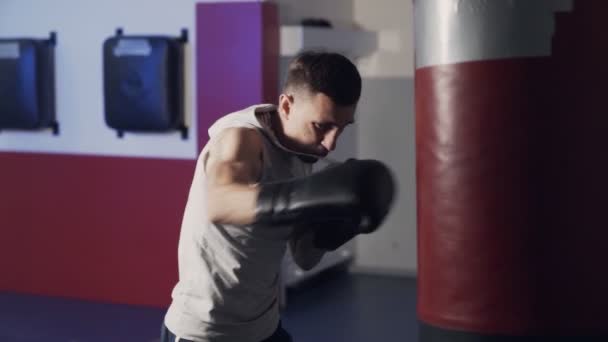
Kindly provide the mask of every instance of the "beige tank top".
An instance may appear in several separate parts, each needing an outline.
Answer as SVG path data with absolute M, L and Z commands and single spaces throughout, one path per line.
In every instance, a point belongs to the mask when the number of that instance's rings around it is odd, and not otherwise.
M 206 201 L 214 200 L 205 196 L 205 182 L 204 161 L 210 144 L 207 144 L 199 156 L 182 223 L 178 249 L 179 280 L 172 293 L 173 301 L 165 317 L 165 323 L 169 330 L 179 337 L 195 341 L 220 341 L 258 342 L 270 336 L 277 327 L 279 319 L 278 292 L 280 267 L 292 227 L 266 227 L 257 225 L 243 226 L 219 225 L 210 223 L 205 213 Z M 234 127 L 249 127 L 261 131 L 264 144 L 261 183 L 311 174 L 312 164 L 305 162 L 293 152 L 280 145 L 270 126 L 270 115 L 278 115 L 274 105 L 258 105 L 224 116 L 209 128 L 210 143 L 224 129 Z

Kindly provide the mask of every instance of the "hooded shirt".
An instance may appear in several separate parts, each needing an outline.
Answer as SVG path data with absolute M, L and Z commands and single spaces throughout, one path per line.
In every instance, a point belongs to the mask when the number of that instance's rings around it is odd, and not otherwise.
M 314 156 L 299 154 L 281 145 L 271 127 L 271 115 L 278 115 L 276 105 L 256 105 L 227 115 L 216 121 L 208 130 L 210 140 L 199 155 L 182 222 L 178 248 L 179 281 L 172 291 L 173 300 L 164 320 L 167 328 L 178 337 L 200 342 L 217 341 L 259 342 L 272 335 L 280 322 L 278 301 L 280 268 L 293 227 L 285 226 L 267 226 L 256 224 L 241 226 L 211 223 L 205 211 L 207 201 L 214 201 L 206 196 L 206 179 L 204 162 L 215 139 L 226 129 L 236 127 L 252 128 L 260 131 L 263 143 L 261 183 L 283 180 L 308 175 L 312 172 Z

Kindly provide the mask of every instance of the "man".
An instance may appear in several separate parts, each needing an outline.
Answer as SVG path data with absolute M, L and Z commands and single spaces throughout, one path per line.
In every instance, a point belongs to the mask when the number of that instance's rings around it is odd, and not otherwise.
M 352 160 L 311 175 L 312 163 L 334 150 L 339 136 L 346 126 L 354 122 L 354 115 L 361 91 L 361 78 L 355 66 L 340 54 L 320 52 L 306 52 L 297 56 L 290 64 L 284 90 L 280 96 L 278 106 L 270 105 L 253 106 L 221 118 L 209 128 L 210 139 L 199 157 L 182 224 L 178 251 L 179 263 L 179 281 L 172 293 L 173 301 L 166 315 L 161 341 L 236 341 L 240 342 L 291 341 L 291 337 L 280 325 L 278 302 L 278 280 L 281 262 L 288 244 L 296 264 L 305 269 L 311 269 L 320 261 L 325 251 L 333 250 L 359 233 L 369 233 L 377 228 L 389 209 L 393 192 L 392 177 L 380 162 Z

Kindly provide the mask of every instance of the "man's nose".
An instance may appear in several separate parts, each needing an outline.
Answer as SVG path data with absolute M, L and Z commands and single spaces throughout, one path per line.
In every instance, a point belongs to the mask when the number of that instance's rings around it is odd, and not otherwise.
M 322 144 L 327 150 L 331 152 L 331 151 L 335 150 L 339 134 L 339 130 L 337 129 L 333 129 L 326 134 L 322 143 Z

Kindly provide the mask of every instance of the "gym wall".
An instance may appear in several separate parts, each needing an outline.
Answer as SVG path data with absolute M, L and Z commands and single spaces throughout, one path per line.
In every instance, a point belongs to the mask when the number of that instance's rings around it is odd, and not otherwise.
M 0 36 L 46 36 L 51 29 L 57 31 L 57 115 L 62 125 L 59 137 L 47 132 L 0 131 L 0 260 L 0 291 L 11 291 L 115 302 L 161 306 L 169 303 L 171 290 L 177 278 L 177 242 L 182 215 L 198 152 L 206 142 L 206 128 L 219 116 L 252 103 L 270 101 L 276 97 L 277 45 L 266 43 L 279 40 L 265 37 L 278 34 L 278 21 L 275 8 L 268 3 L 256 2 L 198 3 L 194 1 L 130 1 L 127 5 L 119 0 L 90 2 L 58 1 L 3 1 L 0 7 Z M 178 132 L 167 134 L 126 134 L 122 140 L 105 125 L 103 111 L 102 42 L 121 26 L 127 34 L 147 34 L 178 35 L 182 28 L 188 28 L 190 38 L 186 51 L 186 116 L 190 131 L 190 139 L 182 140 Z M 248 84 L 233 89 L 243 78 L 238 73 L 246 66 Z M 226 46 L 227 42 L 235 43 L 234 47 Z

